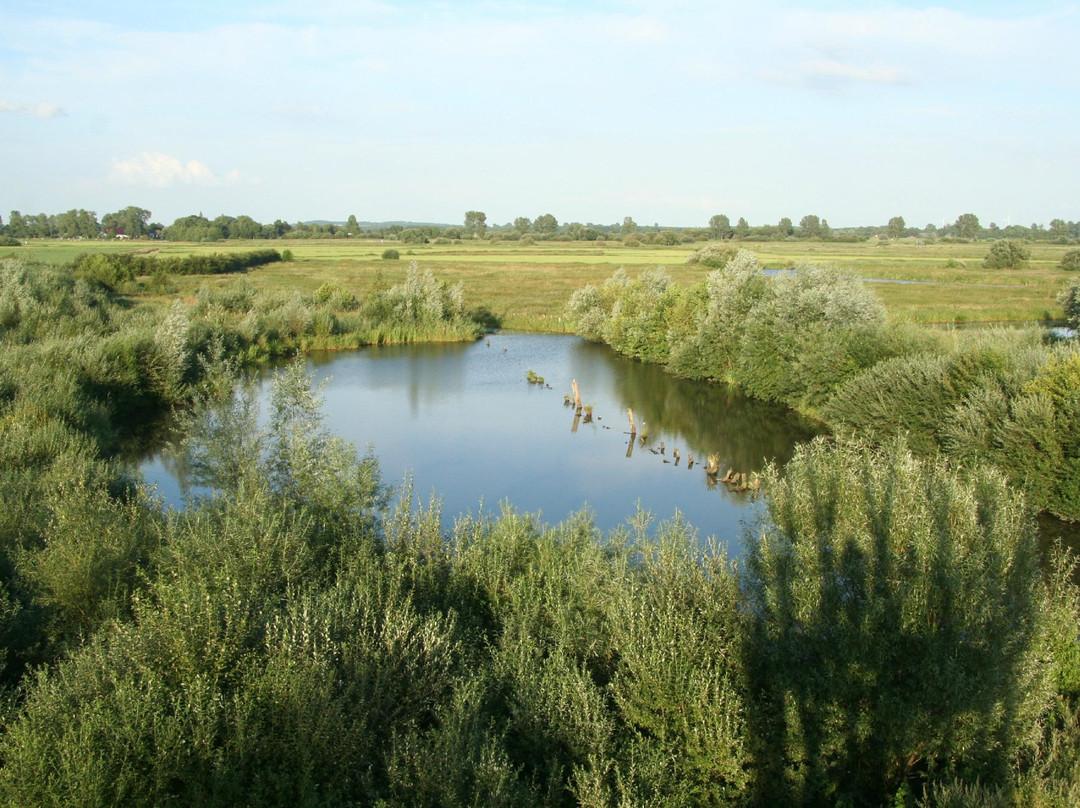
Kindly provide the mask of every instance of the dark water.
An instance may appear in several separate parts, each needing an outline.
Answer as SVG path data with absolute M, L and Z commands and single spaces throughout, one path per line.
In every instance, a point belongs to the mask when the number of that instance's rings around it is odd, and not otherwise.
M 445 523 L 464 512 L 497 512 L 504 501 L 554 524 L 587 507 L 604 531 L 625 523 L 640 507 L 665 520 L 679 511 L 702 537 L 716 536 L 738 554 L 743 523 L 752 521 L 761 505 L 748 494 L 733 492 L 709 479 L 703 469 L 709 453 L 719 454 L 721 471 L 759 472 L 768 461 L 786 462 L 797 443 L 813 437 L 813 427 L 784 409 L 750 400 L 726 388 L 674 378 L 658 367 L 619 357 L 608 349 L 571 336 L 497 334 L 475 344 L 393 346 L 310 356 L 307 363 L 322 391 L 327 427 L 364 449 L 372 444 L 386 483 L 396 485 L 412 474 L 416 493 L 425 503 L 433 492 L 442 502 Z M 175 463 L 159 453 L 142 464 L 144 475 L 175 505 L 183 504 Z M 575 420 L 574 411 L 563 403 L 576 379 L 585 405 L 593 405 L 593 421 Z M 647 424 L 648 442 L 629 441 L 627 408 L 633 408 L 639 431 Z M 526 381 L 529 370 L 545 378 L 543 387 Z M 264 396 L 270 387 L 265 376 L 259 385 Z M 690 469 L 688 455 L 698 461 Z

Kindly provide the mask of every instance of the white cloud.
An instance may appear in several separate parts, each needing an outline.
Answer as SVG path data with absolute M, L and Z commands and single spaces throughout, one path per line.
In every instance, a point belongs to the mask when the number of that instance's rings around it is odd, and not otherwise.
M 54 103 L 50 102 L 42 102 L 35 104 L 18 104 L 10 102 L 4 100 L 0 100 L 0 112 L 26 115 L 30 115 L 43 120 L 53 118 L 66 116 L 67 113 L 60 107 Z
M 800 72 L 803 79 L 810 83 L 822 83 L 833 84 L 855 82 L 877 84 L 898 84 L 907 83 L 908 77 L 905 71 L 895 67 L 879 63 L 862 66 L 845 63 L 837 59 L 817 58 L 802 65 Z
M 161 153 L 142 152 L 139 157 L 128 160 L 113 159 L 110 177 L 114 181 L 151 187 L 164 188 L 178 184 L 212 186 L 239 181 L 240 175 L 235 169 L 227 172 L 223 178 L 217 177 L 205 163 L 195 160 L 191 160 L 185 163 L 174 157 Z

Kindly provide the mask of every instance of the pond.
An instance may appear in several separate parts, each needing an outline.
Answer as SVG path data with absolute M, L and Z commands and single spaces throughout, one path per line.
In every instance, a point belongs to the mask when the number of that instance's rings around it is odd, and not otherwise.
M 327 427 L 364 450 L 370 445 L 377 456 L 384 482 L 396 486 L 412 475 L 415 495 L 426 505 L 432 493 L 441 500 L 444 523 L 463 513 L 498 512 L 505 501 L 521 512 L 538 513 L 545 523 L 555 524 L 588 507 L 597 526 L 606 531 L 625 523 L 640 507 L 662 520 L 680 512 L 703 539 L 713 535 L 738 555 L 744 526 L 753 520 L 762 505 L 751 492 L 737 492 L 704 473 L 706 456 L 717 453 L 722 476 L 729 469 L 749 475 L 762 470 L 768 461 L 787 462 L 797 444 L 816 434 L 812 425 L 783 408 L 748 399 L 730 388 L 674 378 L 659 367 L 620 357 L 607 348 L 570 336 L 498 333 L 476 343 L 390 346 L 308 356 L 307 364 L 323 396 Z M 181 506 L 186 488 L 175 461 L 160 450 L 141 463 L 143 474 L 172 505 Z M 576 379 L 584 405 L 592 405 L 592 418 L 578 417 L 564 401 Z M 268 397 L 270 370 L 257 381 L 260 398 Z M 628 408 L 633 410 L 639 434 L 635 441 L 629 437 Z M 542 384 L 527 381 L 530 370 L 544 380 Z

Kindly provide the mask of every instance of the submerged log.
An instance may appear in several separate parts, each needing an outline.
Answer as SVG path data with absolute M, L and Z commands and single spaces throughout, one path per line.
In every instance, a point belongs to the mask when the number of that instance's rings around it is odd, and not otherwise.
M 582 410 L 582 403 L 579 388 L 576 380 L 572 380 L 572 388 L 574 405 L 577 413 L 580 414 Z
M 632 438 L 636 436 L 637 430 L 633 410 L 629 407 L 627 411 L 629 423 L 629 433 Z

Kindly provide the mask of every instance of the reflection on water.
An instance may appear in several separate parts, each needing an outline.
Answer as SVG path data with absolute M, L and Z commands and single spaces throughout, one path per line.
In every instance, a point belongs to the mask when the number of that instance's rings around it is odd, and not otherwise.
M 639 506 L 666 520 L 678 510 L 703 536 L 716 535 L 737 555 L 744 526 L 756 516 L 762 504 L 748 493 L 733 492 L 703 472 L 708 454 L 718 454 L 720 471 L 759 472 L 768 461 L 787 462 L 798 443 L 813 437 L 814 427 L 786 410 L 746 398 L 729 388 L 673 378 L 658 367 L 619 357 L 605 347 L 567 336 L 499 334 L 473 344 L 393 346 L 310 356 L 307 363 L 322 391 L 327 425 L 362 450 L 373 446 L 386 484 L 397 485 L 410 473 L 424 499 L 432 492 L 442 500 L 446 524 L 462 512 L 497 511 L 504 501 L 521 511 L 539 512 L 545 522 L 556 523 L 587 506 L 593 513 L 597 526 L 606 531 L 624 524 Z M 143 475 L 176 507 L 184 503 L 186 472 L 178 459 L 160 450 L 142 463 Z M 594 407 L 591 421 L 563 404 L 574 379 L 579 383 L 583 403 Z M 1044 521 L 1044 538 L 1054 529 L 1077 547 L 1076 527 Z M 626 409 L 632 409 L 640 432 L 646 425 L 649 439 L 630 442 Z M 272 369 L 253 382 L 265 400 Z M 526 379 L 529 370 L 545 378 L 546 385 L 529 384 Z
M 753 520 L 761 505 L 750 494 L 733 492 L 704 473 L 706 456 L 717 453 L 721 471 L 759 472 L 768 461 L 786 462 L 798 442 L 812 437 L 813 428 L 786 411 L 745 398 L 723 387 L 673 378 L 660 368 L 619 357 L 604 347 L 570 336 L 499 334 L 473 344 L 394 346 L 311 356 L 307 363 L 322 391 L 327 426 L 364 450 L 371 445 L 378 457 L 384 481 L 395 486 L 411 474 L 417 493 L 440 497 L 448 525 L 461 512 L 497 511 L 505 501 L 520 511 L 539 512 L 543 520 L 554 524 L 587 507 L 604 531 L 625 524 L 639 506 L 664 520 L 678 512 L 704 536 L 714 535 L 738 552 L 744 522 Z M 160 451 L 141 464 L 145 475 L 173 505 L 183 504 L 185 473 L 178 460 Z M 578 418 L 563 400 L 577 380 L 584 404 L 593 406 L 593 418 Z M 629 442 L 627 408 L 633 408 L 638 427 L 647 426 L 648 440 Z M 254 383 L 264 399 L 270 370 Z M 526 379 L 529 370 L 545 378 L 545 385 L 530 384 Z

